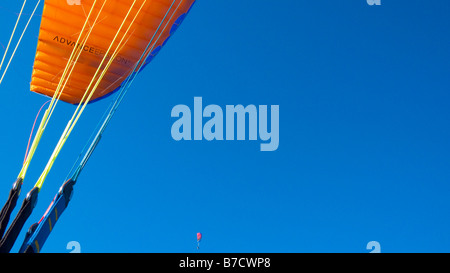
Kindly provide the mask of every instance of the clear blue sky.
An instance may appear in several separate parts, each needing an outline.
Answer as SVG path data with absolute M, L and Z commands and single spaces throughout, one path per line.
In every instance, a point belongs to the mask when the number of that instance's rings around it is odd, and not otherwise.
M 450 200 L 450 80 L 450 2 L 445 0 L 418 1 L 412 0 L 382 1 L 382 6 L 368 6 L 365 0 L 340 1 L 324 0 L 245 0 L 198 1 L 177 33 L 137 79 L 106 131 L 100 144 L 78 180 L 73 199 L 45 245 L 42 252 L 70 252 L 66 248 L 68 241 L 79 241 L 82 252 L 196 252 L 196 232 L 204 233 L 199 252 L 365 252 L 368 241 L 379 241 L 382 252 L 450 252 Z M 171 108 L 180 103 L 193 107 L 194 96 L 202 96 L 204 105 L 280 105 L 280 141 L 278 151 L 262 153 L 259 149 L 260 141 L 174 141 L 171 136 Z M 30 131 L 37 110 L 48 99 L 28 91 L 40 20 L 38 15 L 33 21 L 1 86 L 0 116 L 1 126 L 0 143 L 1 167 L 0 204 L 4 204 L 12 184 L 19 173 Z M 24 230 L 40 218 L 67 175 L 73 163 L 109 102 L 105 100 L 90 105 L 57 160 L 40 194 L 38 203 Z M 42 171 L 74 107 L 60 102 L 33 160 L 25 180 L 19 205 Z M 6 45 L 22 1 L 8 1 L 0 4 L 0 43 Z M 24 235 L 23 231 L 13 250 L 17 252 Z M 27 14 L 35 1 L 29 1 Z

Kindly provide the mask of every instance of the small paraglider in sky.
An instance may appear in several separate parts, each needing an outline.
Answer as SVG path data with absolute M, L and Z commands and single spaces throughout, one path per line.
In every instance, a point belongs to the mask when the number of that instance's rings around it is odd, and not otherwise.
M 199 249 L 199 242 L 201 241 L 202 237 L 202 233 L 197 233 L 197 242 L 198 246 L 197 244 L 197 249 Z

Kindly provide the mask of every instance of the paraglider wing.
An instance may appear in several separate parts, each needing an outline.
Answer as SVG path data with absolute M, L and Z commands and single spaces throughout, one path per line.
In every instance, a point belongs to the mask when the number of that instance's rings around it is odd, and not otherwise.
M 107 1 L 104 7 L 98 23 L 94 25 L 92 31 L 84 44 L 77 40 L 80 31 L 86 20 L 86 11 L 90 10 L 95 0 L 84 0 L 81 5 L 68 5 L 67 1 L 57 0 L 46 0 L 43 12 L 36 54 L 30 87 L 31 91 L 43 94 L 47 96 L 53 96 L 61 78 L 74 47 L 78 47 L 82 52 L 69 79 L 59 99 L 74 104 L 79 103 L 102 59 L 130 5 L 130 0 Z M 161 21 L 173 0 L 161 0 L 159 1 L 147 1 L 135 23 L 126 43 L 115 58 L 92 97 L 91 101 L 105 97 L 118 89 L 123 81 L 129 76 Z M 154 57 L 180 24 L 194 1 L 190 0 L 181 1 L 179 8 L 170 15 L 171 20 L 169 26 L 155 43 L 148 61 Z M 100 6 L 98 3 L 93 10 L 97 14 Z M 138 9 L 138 5 L 133 9 Z

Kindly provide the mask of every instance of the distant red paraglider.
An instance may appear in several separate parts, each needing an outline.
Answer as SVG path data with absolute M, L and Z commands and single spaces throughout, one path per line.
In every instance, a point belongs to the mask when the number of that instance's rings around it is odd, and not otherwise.
M 197 244 L 197 249 L 199 249 L 199 242 L 200 242 L 202 238 L 202 234 L 201 233 L 197 233 L 197 240 L 198 246 Z

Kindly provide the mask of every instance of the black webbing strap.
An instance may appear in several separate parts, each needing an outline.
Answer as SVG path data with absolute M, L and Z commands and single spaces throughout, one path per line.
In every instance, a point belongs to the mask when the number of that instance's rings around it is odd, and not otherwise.
M 19 177 L 13 185 L 13 187 L 10 191 L 9 196 L 5 204 L 0 212 L 0 238 L 3 237 L 5 230 L 8 225 L 11 214 L 15 207 L 18 199 L 23 181 L 23 179 Z
M 0 253 L 6 253 L 10 252 L 10 251 L 13 246 L 25 223 L 31 214 L 36 204 L 39 191 L 39 188 L 35 187 L 28 193 L 26 198 L 24 199 L 20 210 L 13 221 L 11 225 L 8 229 L 3 237 L 0 242 Z
M 30 228 L 27 233 L 24 241 L 19 251 L 21 253 L 39 253 L 44 245 L 51 232 L 61 216 L 67 207 L 71 198 L 73 191 L 73 187 L 75 184 L 75 180 L 70 179 L 65 182 L 58 192 L 47 210 L 44 215 L 38 223 L 33 224 Z

